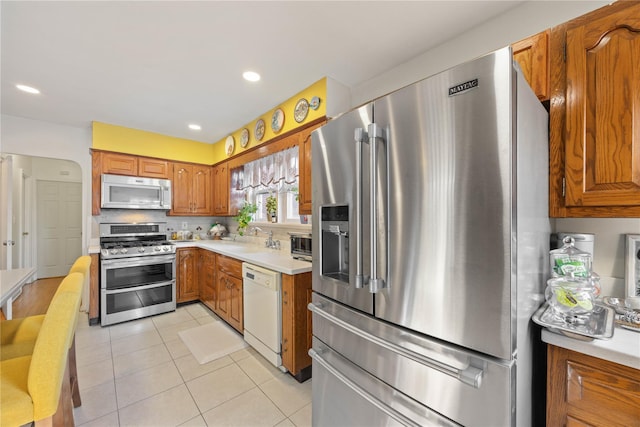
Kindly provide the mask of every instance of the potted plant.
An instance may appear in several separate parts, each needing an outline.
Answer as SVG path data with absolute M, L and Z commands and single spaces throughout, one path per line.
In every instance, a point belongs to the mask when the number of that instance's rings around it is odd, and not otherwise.
M 238 222 L 238 235 L 243 236 L 248 224 L 252 221 L 254 212 L 257 212 L 257 205 L 249 202 L 245 201 L 243 207 L 239 210 L 237 215 L 234 219 Z
M 277 222 L 277 198 L 273 195 L 269 195 L 266 200 L 266 207 L 267 215 L 271 220 L 271 222 Z

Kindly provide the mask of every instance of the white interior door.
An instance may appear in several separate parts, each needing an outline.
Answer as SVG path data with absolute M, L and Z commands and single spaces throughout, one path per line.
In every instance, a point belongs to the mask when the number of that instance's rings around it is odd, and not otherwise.
M 13 166 L 14 172 L 12 187 L 13 191 L 12 215 L 13 219 L 12 224 L 12 242 L 15 242 L 12 246 L 12 263 L 14 270 L 26 267 L 24 256 L 23 245 L 23 236 L 25 224 L 24 217 L 25 187 L 25 175 L 23 169 L 14 164 Z
M 67 274 L 72 264 L 82 253 L 81 246 L 82 234 L 82 194 L 81 183 L 73 182 L 43 181 L 37 180 L 37 215 L 38 219 L 37 232 L 37 269 L 39 278 L 63 276 Z
M 4 156 L 0 158 L 0 243 L 0 269 L 12 269 L 12 247 L 14 243 L 12 239 L 12 206 L 13 200 L 12 191 L 13 169 L 11 156 Z
M 23 175 L 23 187 L 22 214 L 21 216 L 23 225 L 19 244 L 21 251 L 22 267 L 30 267 L 35 265 L 34 261 L 36 257 L 34 251 L 34 240 L 37 221 L 37 217 L 35 213 L 35 179 L 31 176 Z

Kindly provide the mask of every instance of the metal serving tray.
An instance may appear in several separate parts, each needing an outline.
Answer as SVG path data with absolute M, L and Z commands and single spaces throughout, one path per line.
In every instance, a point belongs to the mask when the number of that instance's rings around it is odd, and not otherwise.
M 553 312 L 552 308 L 545 302 L 532 316 L 532 320 L 536 323 L 554 332 L 565 335 L 572 338 L 583 340 L 591 340 L 595 338 L 602 339 L 609 339 L 613 336 L 614 328 L 614 318 L 615 312 L 612 308 L 596 303 L 592 312 L 588 314 L 573 317 L 574 322 L 568 322 L 557 317 Z

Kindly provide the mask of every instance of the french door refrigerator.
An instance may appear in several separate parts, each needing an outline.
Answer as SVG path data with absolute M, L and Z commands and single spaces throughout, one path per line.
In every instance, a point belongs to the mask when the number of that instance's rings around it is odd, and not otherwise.
M 406 87 L 349 112 L 318 129 L 312 134 L 313 238 L 313 293 L 310 308 L 313 319 L 313 426 L 461 425 L 470 426 L 533 426 L 535 404 L 544 410 L 544 383 L 539 391 L 533 373 L 545 355 L 536 356 L 538 338 L 530 317 L 543 301 L 543 290 L 547 275 L 550 225 L 548 215 L 548 115 L 512 62 L 511 48 L 505 48 Z

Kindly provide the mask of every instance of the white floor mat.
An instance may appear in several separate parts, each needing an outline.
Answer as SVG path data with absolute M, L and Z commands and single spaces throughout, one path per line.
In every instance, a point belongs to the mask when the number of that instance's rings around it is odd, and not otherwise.
M 210 323 L 177 333 L 201 365 L 211 361 L 222 357 L 233 352 L 240 350 L 248 346 L 241 335 L 225 323 L 221 321 Z

